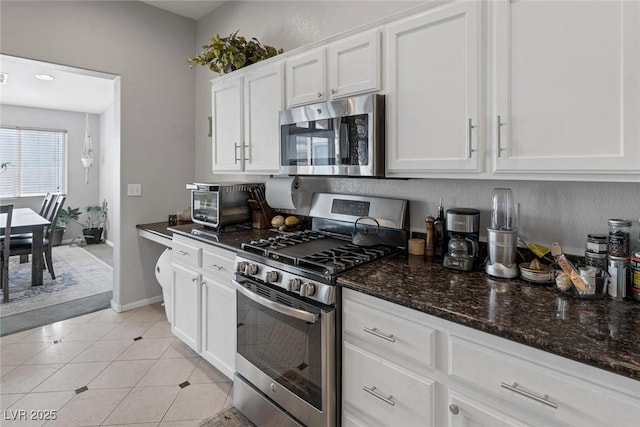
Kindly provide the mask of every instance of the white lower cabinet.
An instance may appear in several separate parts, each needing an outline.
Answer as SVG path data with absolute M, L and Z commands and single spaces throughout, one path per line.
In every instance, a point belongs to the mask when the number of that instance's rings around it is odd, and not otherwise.
M 343 292 L 342 397 L 343 405 L 342 419 L 344 425 L 353 426 L 366 425 L 476 427 L 531 426 L 629 427 L 638 425 L 640 418 L 640 382 L 413 310 L 344 288 Z
M 200 311 L 200 274 L 190 269 L 173 264 L 173 316 L 172 333 L 188 345 L 195 351 L 199 351 L 199 343 L 200 327 L 199 323 Z
M 349 343 L 345 342 L 343 346 L 343 372 L 348 372 L 343 377 L 343 390 L 345 407 L 368 418 L 367 425 L 394 426 L 435 426 L 434 413 L 435 382 L 405 369 Z
M 225 284 L 204 275 L 202 282 L 202 342 L 201 355 L 209 362 L 216 367 L 228 377 L 232 378 L 235 370 L 236 336 L 236 309 L 235 290 L 231 287 L 231 283 Z
M 448 421 L 447 425 L 450 427 L 511 427 L 532 426 L 528 424 L 516 420 L 500 412 L 470 398 L 452 391 L 449 395 L 449 408 Z
M 234 252 L 178 235 L 173 236 L 173 260 L 172 264 L 173 274 L 173 316 L 172 333 L 196 351 L 213 366 L 231 379 L 235 370 L 236 334 L 236 304 L 235 291 L 232 284 L 234 259 Z

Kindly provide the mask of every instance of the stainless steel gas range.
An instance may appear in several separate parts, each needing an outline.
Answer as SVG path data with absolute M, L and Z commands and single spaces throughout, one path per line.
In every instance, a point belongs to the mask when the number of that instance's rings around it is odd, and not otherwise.
M 235 261 L 235 284 L 237 292 L 237 337 L 236 372 L 234 379 L 234 406 L 258 426 L 336 426 L 339 418 L 340 364 L 340 329 L 339 290 L 334 283 L 340 273 L 405 249 L 408 236 L 408 202 L 404 200 L 339 194 L 315 193 L 312 199 L 310 214 L 312 221 L 311 230 L 282 234 L 268 239 L 243 243 Z M 352 243 L 353 232 L 372 237 L 364 240 L 368 246 L 359 246 Z

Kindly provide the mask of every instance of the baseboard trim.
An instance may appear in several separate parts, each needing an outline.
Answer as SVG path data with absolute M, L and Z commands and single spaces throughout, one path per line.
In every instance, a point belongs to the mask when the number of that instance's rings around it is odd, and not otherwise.
M 117 304 L 112 298 L 111 303 L 111 307 L 114 311 L 118 312 L 122 312 L 148 305 L 158 303 L 163 301 L 163 295 L 161 294 L 154 297 L 148 298 L 123 305 Z

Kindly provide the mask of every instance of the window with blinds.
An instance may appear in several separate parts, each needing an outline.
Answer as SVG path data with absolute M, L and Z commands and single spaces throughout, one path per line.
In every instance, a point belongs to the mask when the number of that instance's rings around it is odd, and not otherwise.
M 49 192 L 56 193 L 65 193 L 65 169 L 67 132 L 63 130 L 50 130 L 8 127 L 0 127 L 0 163 L 7 166 L 0 170 L 0 198 L 13 198 L 43 195 Z

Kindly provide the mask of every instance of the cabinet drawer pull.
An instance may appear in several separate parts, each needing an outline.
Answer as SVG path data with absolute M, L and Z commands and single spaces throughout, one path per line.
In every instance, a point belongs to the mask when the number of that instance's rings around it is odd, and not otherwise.
M 336 90 L 335 92 L 335 89 L 331 89 L 330 92 L 330 94 L 333 94 L 331 95 L 335 94 Z
M 223 267 L 216 264 L 211 264 L 210 263 L 209 268 L 214 269 L 218 271 L 222 270 L 223 268 Z
M 477 150 L 472 148 L 472 130 L 478 126 L 473 125 L 472 120 L 470 117 L 468 120 L 468 157 L 470 158 L 472 157 L 472 153 Z
M 454 404 L 450 404 L 449 407 L 450 412 L 454 415 L 458 415 L 459 413 L 459 408 Z
M 180 251 L 176 251 L 176 253 L 182 256 L 188 256 L 189 254 L 189 252 L 184 252 L 186 251 L 178 250 Z
M 317 92 L 317 94 L 316 94 L 318 98 L 321 98 L 323 96 L 322 93 L 323 92 Z
M 549 401 L 549 396 L 545 394 L 541 397 L 537 395 L 522 389 L 517 386 L 519 385 L 515 382 L 511 385 L 505 383 L 501 383 L 501 387 L 526 397 L 553 408 L 556 409 L 558 408 L 558 404 L 550 400 Z
M 373 328 L 363 327 L 363 330 L 366 332 L 390 342 L 395 342 L 396 340 L 393 334 L 388 335 L 381 332 L 376 328 L 375 327 Z
M 501 157 L 501 152 L 505 150 L 505 149 L 501 147 L 501 128 L 506 124 L 501 122 L 501 117 L 499 114 L 497 117 L 497 158 Z
M 392 406 L 395 406 L 395 403 L 393 399 L 393 396 L 385 396 L 379 393 L 377 390 L 376 386 L 369 387 L 365 386 L 363 386 L 363 390 L 367 392 L 375 397 Z

